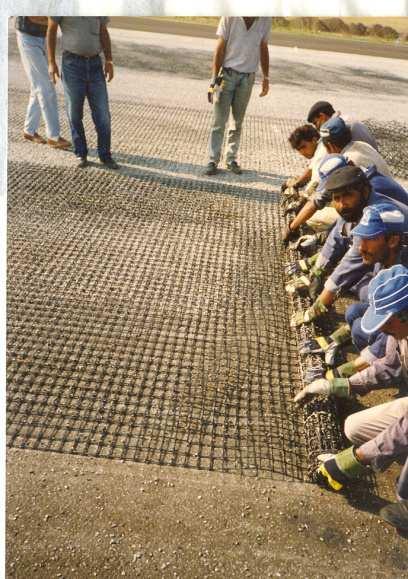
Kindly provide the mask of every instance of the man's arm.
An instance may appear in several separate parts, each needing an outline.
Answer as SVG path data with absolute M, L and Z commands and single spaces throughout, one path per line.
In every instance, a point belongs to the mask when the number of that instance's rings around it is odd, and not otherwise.
M 100 39 L 102 48 L 105 58 L 104 72 L 108 82 L 110 82 L 114 76 L 112 56 L 110 36 L 106 25 L 107 24 L 101 23 L 100 28 Z
M 259 96 L 262 97 L 267 95 L 269 91 L 269 50 L 267 41 L 262 40 L 260 46 L 260 60 L 262 72 L 263 73 L 262 90 Z
M 212 79 L 216 78 L 222 65 L 224 60 L 226 43 L 224 37 L 219 37 L 218 41 L 216 45 L 213 58 L 212 71 Z
M 51 81 L 55 84 L 57 80 L 60 76 L 57 64 L 55 58 L 56 47 L 57 37 L 58 23 L 50 18 L 48 18 L 47 41 L 48 63 L 48 68 L 49 74 Z
M 309 219 L 313 216 L 317 209 L 312 201 L 307 201 L 305 205 L 291 222 L 290 221 L 289 227 L 292 232 L 296 230 Z
M 213 103 L 213 93 L 216 79 L 223 64 L 225 55 L 225 50 L 226 42 L 224 37 L 220 36 L 217 42 L 214 53 L 212 67 L 212 78 L 210 82 L 210 86 L 207 94 L 209 103 Z

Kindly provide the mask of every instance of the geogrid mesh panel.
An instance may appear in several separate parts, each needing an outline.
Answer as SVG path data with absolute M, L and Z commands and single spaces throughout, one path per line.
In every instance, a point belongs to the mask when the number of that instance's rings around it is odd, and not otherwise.
M 408 155 L 407 146 L 408 124 L 397 121 L 385 123 L 370 119 L 366 123 L 375 136 L 379 145 L 379 149 L 382 155 L 392 169 L 392 176 L 408 179 Z
M 303 479 L 307 476 L 301 413 L 294 411 L 289 401 L 300 382 L 295 336 L 289 331 L 289 306 L 284 292 L 283 256 L 280 246 L 281 217 L 274 192 L 234 185 L 148 174 L 114 174 L 93 168 L 81 173 L 70 168 L 9 163 L 8 298 L 8 444 L 12 446 L 280 478 Z

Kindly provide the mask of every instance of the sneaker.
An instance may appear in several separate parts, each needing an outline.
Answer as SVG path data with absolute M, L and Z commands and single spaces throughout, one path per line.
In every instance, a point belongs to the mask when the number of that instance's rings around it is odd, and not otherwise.
M 215 175 L 217 172 L 217 166 L 215 162 L 209 162 L 204 173 L 204 174 L 208 176 Z
M 32 135 L 31 135 L 27 133 L 23 133 L 23 138 L 26 140 L 39 144 L 44 144 L 47 142 L 42 136 L 37 133 L 35 133 Z
M 59 136 L 58 140 L 54 140 L 50 139 L 47 140 L 47 144 L 52 147 L 56 149 L 61 149 L 63 150 L 67 149 L 71 147 L 71 142 Z
M 85 168 L 88 166 L 88 162 L 87 157 L 77 157 L 78 162 L 77 167 L 83 169 L 81 168 Z
M 242 174 L 242 170 L 241 168 L 236 161 L 231 161 L 231 162 L 227 164 L 227 168 L 232 172 L 235 174 L 239 175 Z
M 113 170 L 118 170 L 119 168 L 119 166 L 114 159 L 110 157 L 111 158 L 104 159 L 102 160 L 101 158 L 101 163 L 106 167 Z
M 399 502 L 388 505 L 380 510 L 379 515 L 382 519 L 396 528 L 401 530 L 408 531 L 408 500 L 404 500 Z

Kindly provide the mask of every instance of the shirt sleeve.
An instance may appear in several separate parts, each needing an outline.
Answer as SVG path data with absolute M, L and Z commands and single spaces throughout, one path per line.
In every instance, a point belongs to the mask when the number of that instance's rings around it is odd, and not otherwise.
M 230 28 L 230 18 L 228 17 L 221 17 L 216 33 L 216 36 L 224 38 L 225 41 L 229 40 L 228 39 Z
M 372 271 L 373 267 L 364 264 L 358 248 L 358 241 L 354 238 L 352 246 L 346 252 L 326 282 L 325 287 L 328 291 L 336 292 L 340 290 L 344 291 L 349 289 L 363 278 L 365 274 Z
M 399 353 L 397 340 L 391 336 L 388 336 L 386 346 L 385 357 L 373 359 L 368 368 L 358 372 L 349 378 L 350 387 L 352 392 L 363 396 L 372 390 L 394 386 L 397 384 L 401 377 L 402 373 L 401 361 Z
M 408 455 L 408 416 L 406 415 L 398 419 L 397 419 L 373 439 L 363 444 L 359 449 L 367 461 L 372 462 L 379 457 L 390 458 L 390 459 Z
M 327 269 L 334 266 L 338 261 L 346 253 L 347 249 L 348 238 L 344 238 L 341 234 L 341 228 L 344 222 L 340 219 L 335 224 L 321 250 L 316 265 L 317 267 Z

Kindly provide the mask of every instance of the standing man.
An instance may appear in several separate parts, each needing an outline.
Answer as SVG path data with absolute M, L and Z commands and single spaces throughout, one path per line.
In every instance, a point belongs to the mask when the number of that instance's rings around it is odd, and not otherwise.
M 83 111 L 85 96 L 88 100 L 97 134 L 97 142 L 98 153 L 101 163 L 111 169 L 119 169 L 117 164 L 111 157 L 111 121 L 105 76 L 109 83 L 113 77 L 113 67 L 110 37 L 107 29 L 108 17 L 50 17 L 47 36 L 48 41 L 49 74 L 53 83 L 60 76 L 55 57 L 57 32 L 59 25 L 62 33 L 62 80 L 64 88 L 68 116 L 71 128 L 74 150 L 78 160 L 78 167 L 83 168 L 88 165 L 87 157 L 88 151 L 83 122 Z M 100 55 L 101 50 L 104 54 L 105 60 L 103 67 Z
M 256 72 L 260 62 L 263 75 L 261 98 L 269 93 L 269 59 L 268 40 L 271 24 L 271 18 L 265 17 L 222 17 L 216 33 L 219 38 L 215 50 L 213 62 L 212 78 L 208 94 L 208 101 L 214 104 L 214 119 L 210 137 L 209 148 L 210 158 L 205 173 L 207 175 L 215 175 L 220 158 L 225 128 L 231 109 L 233 118 L 233 123 L 228 132 L 226 159 L 227 168 L 235 174 L 242 174 L 241 169 L 236 159 L 240 141 L 242 123 L 251 94 Z M 219 95 L 216 99 L 213 95 Z
M 59 121 L 57 97 L 55 89 L 48 76 L 46 46 L 46 39 L 48 17 L 29 17 L 17 16 L 15 22 L 17 42 L 21 57 L 23 66 L 30 83 L 30 97 L 26 113 L 23 136 L 27 140 L 39 144 L 47 144 L 54 148 L 61 149 L 68 149 L 72 144 L 60 136 L 60 125 Z M 45 122 L 47 140 L 37 133 L 42 115 Z

